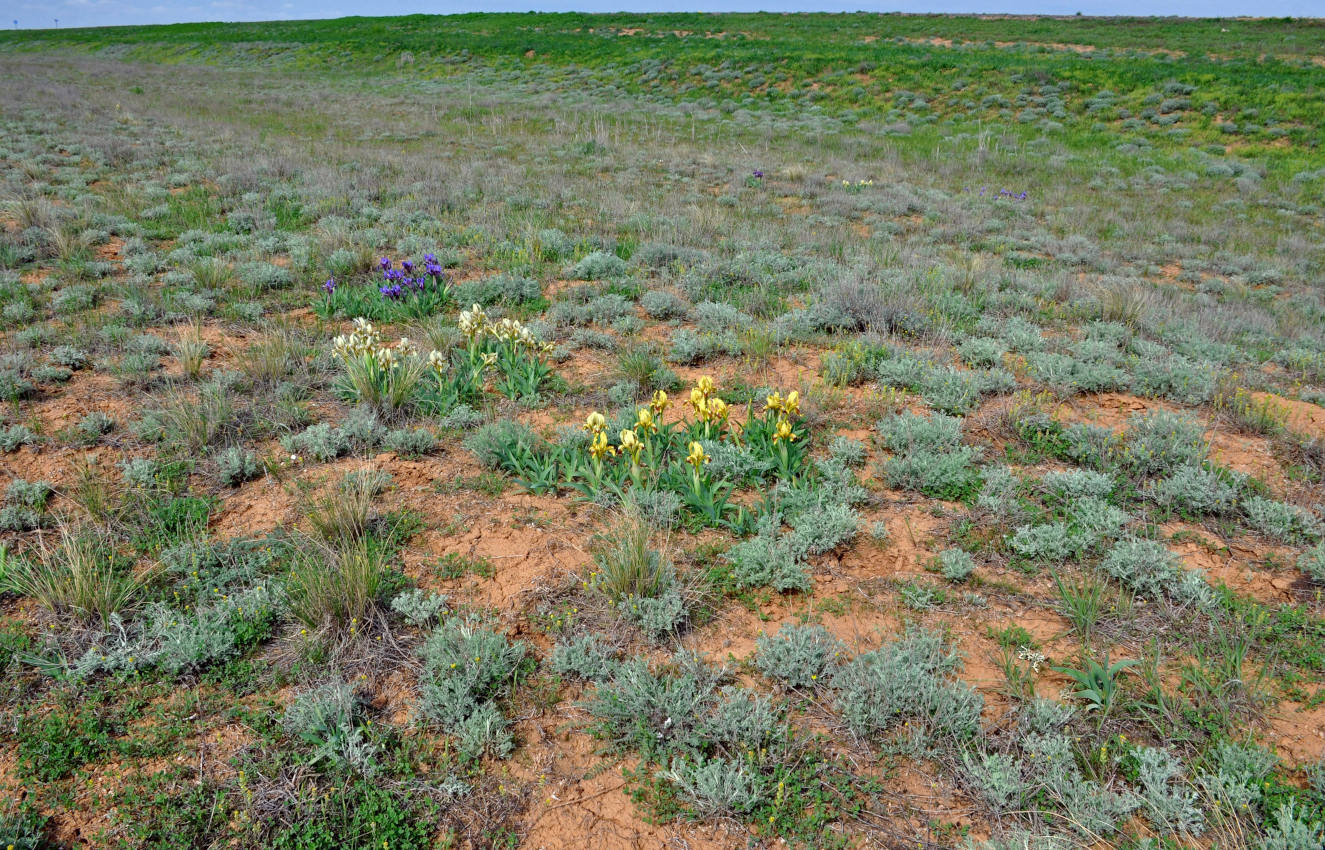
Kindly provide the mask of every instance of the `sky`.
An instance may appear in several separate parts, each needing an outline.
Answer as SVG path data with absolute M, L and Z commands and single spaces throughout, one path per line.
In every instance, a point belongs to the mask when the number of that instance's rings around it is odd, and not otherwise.
M 156 0 L 0 0 L 0 21 L 7 27 L 34 28 L 89 26 L 207 21 L 246 21 L 284 19 L 331 18 L 353 15 L 377 16 L 422 13 L 557 11 L 603 12 L 720 11 L 832 11 L 1061 14 L 1223 16 L 1325 16 L 1325 0 L 707 0 L 481 0 L 279 0 L 188 0 L 179 3 Z

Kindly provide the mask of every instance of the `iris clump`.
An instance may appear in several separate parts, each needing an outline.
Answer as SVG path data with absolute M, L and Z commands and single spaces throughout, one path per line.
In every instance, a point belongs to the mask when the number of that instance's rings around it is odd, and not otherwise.
M 437 313 L 452 302 L 451 287 L 441 263 L 434 254 L 428 253 L 419 264 L 408 258 L 397 261 L 384 256 L 377 262 L 380 277 L 337 281 L 333 276 L 321 284 L 322 296 L 315 305 L 315 311 L 323 318 L 360 318 L 385 322 L 423 318 Z

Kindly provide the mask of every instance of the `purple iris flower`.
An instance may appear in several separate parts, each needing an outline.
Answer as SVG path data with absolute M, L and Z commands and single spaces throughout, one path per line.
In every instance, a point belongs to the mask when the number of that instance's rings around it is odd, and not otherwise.
M 755 169 L 752 173 L 753 178 L 763 178 L 764 174 L 761 169 Z
M 401 265 L 405 272 L 408 273 L 413 272 L 414 264 L 410 259 L 406 259 L 401 261 Z
M 430 264 L 437 264 L 437 257 L 433 254 L 429 253 L 424 255 L 424 259 L 425 263 Z
M 430 276 L 437 278 L 442 277 L 443 270 L 440 264 L 439 264 L 434 260 L 426 263 L 425 268 L 425 272 Z
M 391 260 L 386 257 L 382 257 L 379 261 L 380 268 L 384 271 L 391 269 L 393 264 Z
M 334 277 L 328 279 L 322 286 L 326 293 L 330 294 L 334 292 L 336 285 Z
M 385 297 L 393 299 L 399 297 L 402 291 L 400 284 L 392 284 L 390 285 L 382 286 L 379 290 Z

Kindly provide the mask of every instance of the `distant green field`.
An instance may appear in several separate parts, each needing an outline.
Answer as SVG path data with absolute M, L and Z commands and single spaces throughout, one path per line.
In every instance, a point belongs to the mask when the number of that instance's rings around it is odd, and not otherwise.
M 1321 81 L 1325 76 L 1325 19 L 1023 18 L 854 14 L 468 15 L 224 24 L 192 24 L 0 33 L 0 51 L 70 49 L 126 58 L 356 74 L 399 73 L 408 78 L 449 78 L 481 72 L 518 73 L 527 85 L 574 87 L 737 110 L 801 113 L 808 108 L 851 120 L 908 123 L 995 121 L 1062 125 L 1073 131 L 1122 130 L 1154 143 L 1227 141 L 1260 146 L 1319 146 L 1325 138 Z M 1048 96 L 1034 89 L 1048 84 L 1057 89 Z

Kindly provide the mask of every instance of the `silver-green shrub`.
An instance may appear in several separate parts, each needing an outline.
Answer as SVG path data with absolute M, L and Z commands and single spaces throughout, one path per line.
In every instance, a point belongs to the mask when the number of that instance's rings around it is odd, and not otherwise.
M 523 642 L 509 642 L 506 637 L 479 623 L 457 615 L 444 618 L 419 650 L 424 669 L 420 679 L 419 714 L 460 738 L 465 756 L 475 759 L 488 750 L 499 756 L 509 753 L 510 739 L 505 720 L 495 708 L 495 701 L 509 694 L 516 673 L 528 650 Z
M 1198 466 L 1184 465 L 1172 471 L 1167 477 L 1150 482 L 1143 490 L 1144 495 L 1164 507 L 1187 514 L 1222 514 L 1230 512 L 1236 507 L 1238 493 L 1237 488 L 1228 483 L 1217 473 Z
M 940 552 L 936 559 L 937 565 L 942 576 L 948 580 L 958 582 L 963 581 L 971 575 L 975 568 L 975 562 L 970 554 L 960 549 L 952 548 Z
M 821 626 L 788 624 L 782 627 L 775 636 L 762 635 L 757 638 L 755 663 L 762 673 L 792 687 L 810 687 L 816 684 L 825 684 L 843 660 L 846 646 Z
M 875 651 L 861 655 L 841 667 L 832 678 L 838 707 L 851 730 L 863 738 L 882 738 L 904 728 L 905 740 L 897 742 L 901 748 L 914 751 L 945 739 L 968 739 L 978 732 L 983 699 L 970 685 L 951 676 L 960 665 L 960 656 L 937 633 L 915 630 Z
M 282 723 L 288 735 L 302 740 L 312 748 L 310 764 L 316 765 L 324 763 L 337 770 L 349 769 L 371 777 L 376 771 L 379 748 L 369 737 L 365 729 L 362 703 L 349 685 L 335 681 L 299 694 L 286 710 Z
M 1325 524 L 1311 512 L 1301 507 L 1253 495 L 1243 501 L 1242 506 L 1250 525 L 1256 530 L 1270 538 L 1289 544 L 1311 543 L 1320 540 L 1325 531 Z
M 611 675 L 617 663 L 615 650 L 604 642 L 603 638 L 594 632 L 555 644 L 549 656 L 549 664 L 555 672 L 564 675 L 570 675 L 590 681 L 603 681 Z

